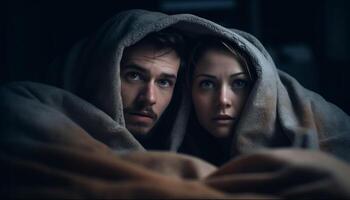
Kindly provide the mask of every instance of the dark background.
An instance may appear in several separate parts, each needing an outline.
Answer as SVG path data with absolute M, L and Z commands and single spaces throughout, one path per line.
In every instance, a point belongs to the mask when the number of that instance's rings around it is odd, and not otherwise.
M 101 26 L 106 20 L 122 10 L 137 8 L 159 11 L 171 14 L 178 13 L 192 13 L 216 22 L 225 26 L 244 30 L 256 36 L 268 50 L 275 60 L 277 67 L 287 72 L 300 81 L 302 85 L 320 94 L 329 101 L 337 105 L 349 114 L 350 110 L 350 97 L 348 88 L 350 81 L 349 55 L 350 49 L 350 1 L 344 0 L 149 0 L 145 1 L 129 0 L 125 1 L 109 0 L 98 0 L 94 1 L 80 0 L 9 0 L 0 2 L 0 85 L 11 81 L 22 80 L 41 81 L 43 71 L 54 58 L 68 50 L 75 42 L 91 33 Z

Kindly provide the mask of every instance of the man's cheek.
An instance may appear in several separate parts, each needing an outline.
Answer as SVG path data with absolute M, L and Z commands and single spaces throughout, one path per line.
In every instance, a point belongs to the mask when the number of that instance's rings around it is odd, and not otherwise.
M 124 108 L 125 107 L 129 106 L 133 101 L 134 97 L 135 99 L 135 94 L 133 93 L 137 90 L 136 89 L 132 87 L 127 84 L 122 84 L 121 91 L 121 95 Z
M 160 114 L 162 114 L 166 109 L 169 105 L 171 100 L 171 95 L 170 97 L 166 97 L 162 99 L 161 100 L 160 104 L 161 102 L 161 110 L 160 108 L 161 112 Z

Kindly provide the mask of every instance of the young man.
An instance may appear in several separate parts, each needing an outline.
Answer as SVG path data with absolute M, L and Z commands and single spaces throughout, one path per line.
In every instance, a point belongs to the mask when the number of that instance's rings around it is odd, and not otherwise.
M 123 111 L 126 127 L 135 137 L 142 137 L 148 134 L 156 124 L 168 106 L 172 99 L 177 78 L 184 52 L 184 42 L 183 37 L 174 30 L 170 29 L 165 29 L 159 32 L 155 32 L 150 34 L 134 45 L 125 50 L 122 58 L 120 75 L 121 79 L 121 93 L 123 104 Z

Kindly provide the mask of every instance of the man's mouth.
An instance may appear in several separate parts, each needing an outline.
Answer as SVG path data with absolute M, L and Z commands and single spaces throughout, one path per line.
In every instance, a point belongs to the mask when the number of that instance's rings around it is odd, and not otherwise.
M 155 118 L 154 115 L 148 112 L 129 112 L 128 114 L 132 115 L 136 115 L 146 117 L 153 119 Z
M 131 120 L 142 123 L 151 123 L 155 121 L 156 121 L 157 117 L 153 112 L 145 111 L 127 111 L 126 114 L 129 115 L 129 120 Z

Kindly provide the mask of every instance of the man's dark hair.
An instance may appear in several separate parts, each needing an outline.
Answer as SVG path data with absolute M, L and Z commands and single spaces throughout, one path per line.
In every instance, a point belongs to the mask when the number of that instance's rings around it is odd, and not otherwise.
M 150 33 L 143 38 L 135 44 L 133 45 L 137 45 L 141 43 L 146 44 L 148 44 L 154 47 L 158 50 L 167 50 L 161 54 L 163 55 L 158 55 L 160 56 L 165 55 L 171 52 L 171 51 L 175 51 L 175 52 L 180 59 L 180 65 L 178 73 L 179 74 L 183 73 L 182 71 L 184 70 L 185 62 L 187 62 L 188 53 L 186 50 L 189 48 L 186 48 L 185 37 L 180 31 L 174 28 L 170 27 L 169 27 L 159 31 Z M 125 58 L 125 56 L 124 55 L 121 62 L 123 62 Z M 126 51 L 128 48 L 127 46 Z
M 140 41 L 140 42 L 150 44 L 154 46 L 155 48 L 160 49 L 169 49 L 169 51 L 174 50 L 181 60 L 183 60 L 186 55 L 187 55 L 185 51 L 186 50 L 185 45 L 185 41 L 184 37 L 177 29 L 170 27 L 165 29 L 164 29 L 157 32 L 153 32 L 149 34 Z

